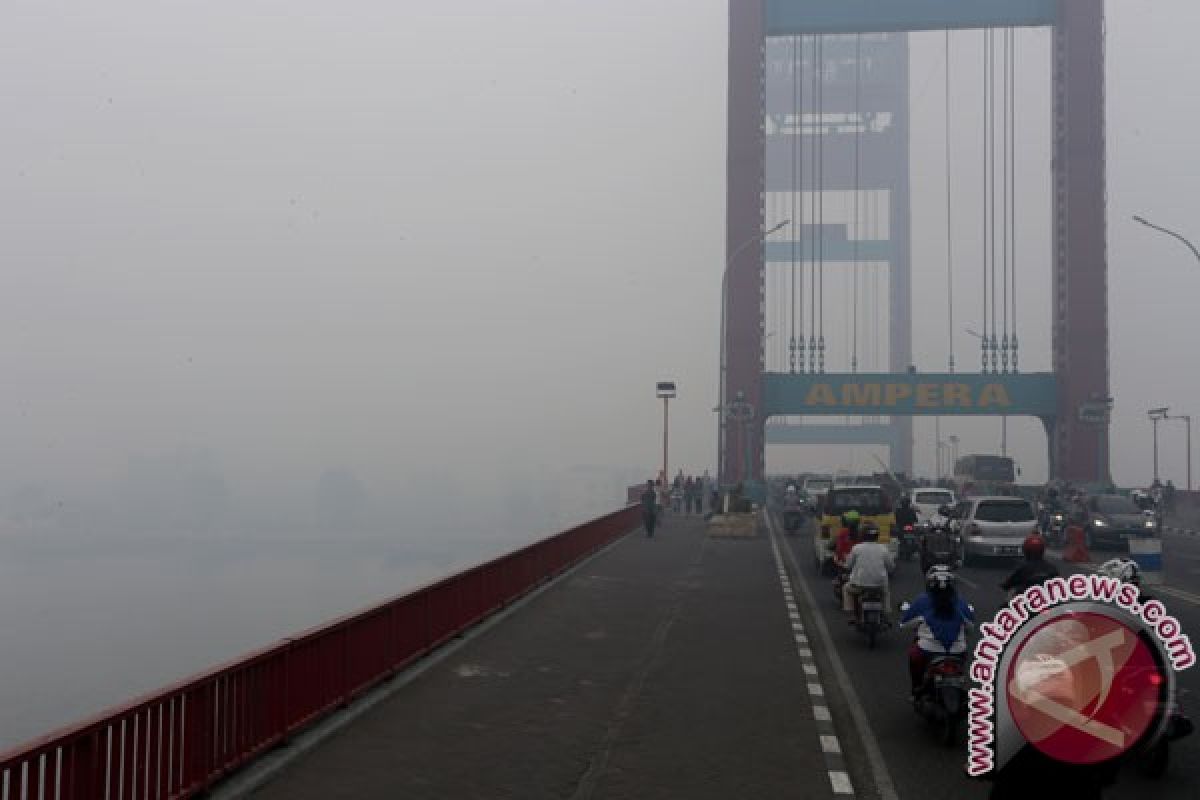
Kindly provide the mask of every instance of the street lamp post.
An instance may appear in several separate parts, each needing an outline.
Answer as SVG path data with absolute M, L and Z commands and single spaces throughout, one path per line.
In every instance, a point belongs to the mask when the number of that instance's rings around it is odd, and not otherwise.
M 1200 250 L 1189 240 L 1178 232 L 1153 223 L 1141 216 L 1133 215 L 1133 221 L 1172 237 L 1184 244 L 1191 252 L 1200 264 Z M 1190 415 L 1179 415 L 1173 419 L 1183 419 L 1187 425 L 1187 475 L 1188 490 L 1192 489 L 1191 468 L 1190 425 Z M 1167 408 L 1150 410 L 1151 418 L 1155 420 L 1154 475 L 1156 482 L 1159 477 L 1158 470 L 1157 447 L 1157 420 L 1154 412 L 1161 411 L 1161 419 L 1168 419 Z
M 1150 409 L 1147 413 L 1153 424 L 1153 479 L 1156 485 L 1159 481 L 1159 457 L 1157 431 L 1157 426 L 1159 421 L 1168 417 L 1169 406 L 1160 408 Z
M 1179 415 L 1173 418 L 1184 420 L 1186 425 L 1186 449 L 1187 467 L 1186 471 L 1187 479 L 1187 488 L 1189 492 L 1193 489 L 1192 476 L 1191 432 L 1191 415 Z
M 661 381 L 656 384 L 656 397 L 663 399 L 663 466 L 662 470 L 663 478 L 663 490 L 666 494 L 669 479 L 668 465 L 669 421 L 669 400 L 676 396 L 676 384 L 672 381 Z
M 1184 422 L 1186 426 L 1186 458 L 1187 462 L 1186 475 L 1187 488 L 1190 492 L 1192 488 L 1191 423 L 1191 415 L 1169 415 L 1164 408 L 1160 419 L 1167 421 L 1172 421 L 1179 420 Z
M 729 272 L 738 255 L 750 245 L 762 241 L 791 223 L 791 219 L 786 219 L 760 234 L 749 238 L 739 244 L 728 257 L 723 271 L 721 289 L 720 360 L 718 382 L 718 409 L 720 413 L 718 425 L 718 482 L 726 472 L 726 466 L 723 462 L 727 420 L 725 410 L 727 406 L 725 387 L 727 368 L 726 334 L 727 322 L 727 292 Z

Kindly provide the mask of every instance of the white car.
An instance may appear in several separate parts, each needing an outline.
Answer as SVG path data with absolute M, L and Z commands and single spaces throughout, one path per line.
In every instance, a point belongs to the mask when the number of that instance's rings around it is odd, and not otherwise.
M 954 507 L 958 501 L 953 491 L 941 488 L 918 488 L 909 490 L 907 494 L 918 517 L 922 521 L 929 521 L 939 516 L 939 509 L 943 506 Z

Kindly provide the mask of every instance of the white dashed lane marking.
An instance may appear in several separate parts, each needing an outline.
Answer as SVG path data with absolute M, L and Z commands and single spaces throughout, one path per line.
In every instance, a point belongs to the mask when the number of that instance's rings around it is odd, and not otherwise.
M 835 795 L 854 797 L 854 791 L 845 765 L 840 743 L 834 731 L 829 707 L 824 703 L 825 690 L 819 679 L 819 672 L 796 604 L 791 582 L 786 572 L 778 545 L 768 518 L 772 551 L 779 571 L 779 577 L 786 608 L 810 698 L 820 744 L 831 786 Z

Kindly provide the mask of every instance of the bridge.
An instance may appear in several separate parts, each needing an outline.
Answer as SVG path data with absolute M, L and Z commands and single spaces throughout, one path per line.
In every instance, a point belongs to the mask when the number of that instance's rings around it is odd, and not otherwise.
M 1046 429 L 1049 472 L 1054 477 L 1092 484 L 1109 484 L 1107 407 L 1111 404 L 1108 373 L 1106 273 L 1103 4 L 1052 0 L 884 3 L 811 0 L 730 3 L 726 268 L 723 282 L 720 372 L 719 471 L 723 483 L 762 480 L 768 443 L 874 442 L 888 444 L 894 470 L 912 473 L 912 414 L 968 413 L 1036 416 Z M 983 28 L 987 76 L 984 90 L 984 254 L 985 285 L 979 374 L 967 377 L 949 350 L 946 375 L 912 378 L 911 233 L 907 32 Z M 1012 209 L 1017 194 L 1011 133 L 1014 86 L 1012 37 L 991 32 L 1029 26 L 1053 27 L 1053 124 L 1052 373 L 1020 373 Z M 860 339 L 867 337 L 863 319 L 886 317 L 885 357 L 872 364 L 877 380 L 908 387 L 904 394 L 926 402 L 861 404 L 834 392 L 834 402 L 808 403 L 812 375 L 849 386 L 859 385 Z M 840 324 L 827 331 L 825 307 L 835 271 L 853 271 L 853 330 L 833 365 Z M 1007 402 L 972 407 L 919 394 L 919 386 L 952 386 L 983 377 L 1003 388 Z M 837 220 L 828 197 L 849 193 L 855 210 Z M 870 306 L 859 295 L 874 288 L 888 293 Z M 841 426 L 817 425 L 813 415 L 843 419 Z M 964 198 L 952 197 L 947 176 L 946 214 Z M 859 425 L 868 411 L 885 419 Z M 950 78 L 947 66 L 947 120 Z
M 761 511 L 747 537 L 717 536 L 699 516 L 671 515 L 655 537 L 644 536 L 637 506 L 628 506 L 496 559 L 283 640 L 0 754 L 0 800 L 222 797 L 300 798 L 485 797 L 555 798 L 732 797 L 984 797 L 988 786 L 964 776 L 962 750 L 934 743 L 908 704 L 903 635 L 893 633 L 871 651 L 845 622 L 813 560 L 813 527 L 785 536 L 772 512 Z M 1079 482 L 1109 483 L 1106 258 L 1104 200 L 1103 5 L 1093 0 L 730 0 L 728 201 L 717 436 L 721 482 L 762 481 L 768 444 L 887 443 L 893 468 L 911 473 L 913 416 L 1033 416 L 1045 426 L 1051 475 Z M 918 372 L 913 367 L 907 32 L 970 29 L 1001 31 L 986 44 L 995 64 L 1014 64 L 1006 31 L 1028 25 L 1054 28 L 1052 371 L 1021 373 L 1014 297 L 1005 296 L 1003 325 L 985 297 L 979 371 L 963 371 L 951 350 L 944 371 Z M 1173 520 L 1164 538 L 1168 569 L 1160 594 L 1187 631 L 1200 626 L 1200 516 Z M 846 342 L 824 326 L 825 267 L 854 275 L 849 284 L 889 312 L 873 356 L 858 348 L 859 322 Z M 1196 739 L 1179 742 L 1169 775 L 1157 782 L 1125 774 L 1111 796 L 1192 797 L 1200 769 Z M 982 617 L 994 614 L 1005 601 L 994 564 L 962 569 L 961 585 Z M 919 569 L 906 563 L 893 580 L 894 597 L 913 597 L 923 586 Z M 825 194 L 855 197 L 850 219 L 825 220 Z M 1011 287 L 1016 264 L 984 254 L 985 269 Z M 1016 188 L 1003 175 L 986 202 L 1009 203 Z M 1011 154 L 1000 124 L 993 131 L 992 150 Z M 1096 563 L 1068 564 L 1051 554 L 1065 573 L 1090 572 Z M 1184 693 L 1200 689 L 1192 672 L 1179 678 Z

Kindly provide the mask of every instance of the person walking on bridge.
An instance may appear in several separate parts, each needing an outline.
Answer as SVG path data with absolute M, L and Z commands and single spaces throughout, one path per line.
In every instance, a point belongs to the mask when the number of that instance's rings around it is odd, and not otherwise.
M 646 487 L 641 496 L 642 519 L 647 538 L 653 537 L 657 521 L 657 517 L 658 503 L 657 494 L 653 480 L 647 480 Z

